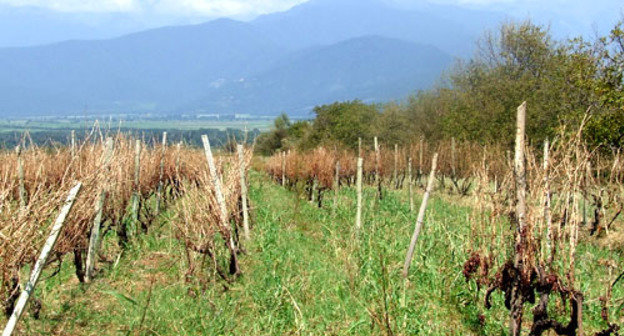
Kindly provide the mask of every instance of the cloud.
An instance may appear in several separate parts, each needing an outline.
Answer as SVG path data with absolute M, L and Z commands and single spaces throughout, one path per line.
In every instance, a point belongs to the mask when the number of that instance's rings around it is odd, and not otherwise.
M 154 13 L 173 15 L 208 16 L 223 16 L 258 15 L 277 11 L 286 10 L 293 6 L 308 1 L 306 0 L 0 0 L 0 5 L 6 5 L 14 7 L 22 7 L 27 6 L 45 8 L 60 12 L 82 12 L 101 13 L 105 12 Z
M 148 3 L 143 3 L 144 9 L 162 13 L 172 13 L 192 15 L 221 16 L 254 15 L 264 14 L 288 9 L 293 6 L 308 1 L 306 0 L 161 0 Z
M 0 0 L 0 4 L 15 7 L 36 7 L 45 8 L 61 12 L 123 12 L 132 11 L 137 9 L 135 0 Z

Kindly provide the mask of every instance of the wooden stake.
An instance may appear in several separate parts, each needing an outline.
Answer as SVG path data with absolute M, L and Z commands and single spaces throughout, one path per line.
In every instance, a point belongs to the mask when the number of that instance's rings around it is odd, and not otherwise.
M 420 139 L 419 150 L 419 169 L 418 171 L 419 177 L 422 176 L 423 172 L 422 167 L 423 169 L 423 162 L 424 144 L 424 138 L 421 137 Z
M 362 181 L 363 159 L 360 157 L 358 157 L 357 162 L 357 180 L 356 184 L 357 192 L 357 197 L 356 220 L 356 232 L 359 232 L 361 225 L 362 200 Z
M 71 155 L 73 159 L 76 155 L 76 143 L 75 134 L 75 130 L 72 130 L 71 133 Z
M 133 215 L 132 227 L 131 230 L 130 235 L 134 235 L 137 228 L 136 223 L 139 219 L 139 214 L 140 176 L 140 166 L 141 146 L 142 142 L 138 138 L 135 142 L 135 165 L 134 184 L 133 207 L 132 205 Z
M 157 193 L 156 215 L 157 214 L 159 214 L 161 206 L 162 193 L 164 172 L 165 160 L 167 141 L 167 132 L 163 132 L 162 143 L 161 156 L 159 176 L 159 183 Z
M 525 227 L 526 205 L 526 185 L 525 162 L 525 155 L 524 151 L 525 147 L 525 130 L 526 108 L 526 102 L 524 102 L 517 108 L 517 121 L 515 147 L 514 165 L 514 169 L 516 188 L 516 215 L 517 219 L 516 248 L 515 265 L 520 266 L 522 256 L 520 255 L 524 242 L 524 237 L 522 233 Z
M 286 160 L 286 153 L 284 150 L 282 153 L 282 163 L 281 167 L 282 173 L 282 177 L 281 184 L 283 188 L 285 185 L 285 178 Z
M 318 181 L 315 177 L 313 180 L 311 196 L 310 203 L 314 203 L 316 199 L 316 194 L 318 183 Z
M 176 158 L 175 165 L 176 179 L 178 179 L 179 183 L 180 175 L 180 156 L 181 146 L 182 142 L 181 141 L 177 143 L 176 148 Z
M 61 210 L 54 223 L 49 236 L 44 244 L 39 257 L 36 262 L 31 273 L 29 280 L 26 285 L 19 298 L 3 332 L 1 336 L 10 336 L 13 332 L 38 281 L 42 271 L 45 266 L 48 256 L 52 250 L 64 225 L 65 220 L 73 205 L 77 195 L 81 187 L 81 182 L 78 182 L 70 191 L 64 205 Z
M 358 157 L 362 158 L 362 141 L 361 137 L 358 137 Z
M 340 169 L 341 169 L 339 160 L 338 162 L 337 160 L 335 167 L 334 189 L 334 199 L 333 206 L 335 209 L 337 205 L 338 191 L 339 187 Z
M 104 203 L 108 192 L 107 182 L 105 180 L 98 199 L 95 206 L 95 211 L 96 215 L 94 219 L 93 226 L 91 230 L 90 238 L 87 255 L 86 264 L 85 280 L 88 284 L 94 276 L 95 262 L 97 252 L 99 248 L 100 236 L 100 229 L 102 220 Z M 106 141 L 106 148 L 101 163 L 104 170 L 108 169 L 113 152 L 113 138 L 108 137 Z
M 408 172 L 408 188 L 409 204 L 410 212 L 414 212 L 413 193 L 413 189 L 412 168 L 412 159 L 410 156 L 408 159 L 408 168 L 407 166 Z
M 524 102 L 517 108 L 517 120 L 515 146 L 514 165 L 514 170 L 516 190 L 516 217 L 517 225 L 515 241 L 515 249 L 514 268 L 522 273 L 523 265 L 524 253 L 526 245 L 524 232 L 526 217 L 526 185 L 525 162 L 525 133 L 526 111 L 526 102 Z M 512 288 L 510 303 L 510 311 L 509 334 L 513 336 L 521 335 L 524 298 L 523 294 L 519 293 L 519 283 L 511 284 Z
M 424 220 L 425 213 L 428 200 L 433 187 L 435 176 L 435 170 L 436 170 L 438 154 L 436 152 L 433 156 L 431 169 L 428 180 L 427 185 L 420 207 L 415 228 L 412 236 L 407 254 L 405 260 L 403 270 L 403 277 L 407 278 L 409 271 L 415 248 Z
M 380 163 L 381 159 L 380 156 L 380 152 L 378 142 L 378 138 L 374 137 L 375 162 L 375 183 L 378 189 L 378 197 L 380 201 L 382 198 L 381 180 L 380 175 Z
M 17 161 L 17 169 L 19 188 L 19 192 L 20 208 L 25 209 L 27 202 L 27 196 L 25 186 L 25 178 L 24 173 L 23 162 L 21 154 L 22 153 L 20 144 L 16 147 Z
M 247 187 L 245 179 L 246 175 L 246 169 L 244 160 L 243 145 L 238 144 L 237 148 L 239 163 L 239 167 L 241 195 L 243 218 L 244 237 L 248 242 L 250 239 L 250 234 L 248 213 L 247 196 Z
M 393 178 L 393 182 L 395 186 L 395 188 L 398 188 L 398 144 L 395 144 L 394 147 L 394 163 Z
M 549 150 L 550 146 L 548 138 L 544 142 L 544 154 L 543 159 L 544 181 L 544 222 L 546 226 L 546 250 L 547 258 L 546 258 L 548 267 L 550 267 L 553 261 L 554 255 L 551 245 L 553 240 L 553 229 L 551 215 L 550 211 L 551 203 L 550 189 L 549 168 Z
M 451 139 L 451 166 L 452 176 L 455 177 L 456 175 L 456 146 L 455 139 L 453 136 Z
M 240 272 L 237 259 L 237 249 L 234 242 L 233 231 L 228 223 L 228 216 L 226 204 L 224 196 L 222 192 L 221 182 L 218 176 L 216 167 L 211 150 L 209 140 L 206 134 L 201 136 L 208 164 L 212 182 L 214 187 L 216 199 L 219 205 L 219 215 L 222 228 L 226 232 L 229 237 L 226 238 L 228 241 L 230 251 L 235 267 L 235 274 L 239 274 Z

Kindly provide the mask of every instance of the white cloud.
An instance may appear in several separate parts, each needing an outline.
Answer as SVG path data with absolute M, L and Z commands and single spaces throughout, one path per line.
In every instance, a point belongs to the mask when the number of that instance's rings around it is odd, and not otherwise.
M 28 6 L 46 8 L 62 12 L 123 12 L 132 11 L 137 9 L 137 5 L 135 0 L 0 0 L 0 4 L 18 7 Z
M 263 14 L 287 9 L 293 6 L 308 1 L 306 0 L 0 0 L 0 5 L 7 5 L 16 7 L 29 6 L 45 8 L 61 12 L 146 12 L 153 12 L 170 15 L 215 16 L 239 16 Z
M 256 15 L 269 13 L 277 11 L 286 10 L 293 6 L 308 1 L 306 0 L 158 0 L 147 4 L 143 4 L 145 9 L 152 10 L 162 13 L 173 13 L 194 15 L 215 16 L 227 16 Z

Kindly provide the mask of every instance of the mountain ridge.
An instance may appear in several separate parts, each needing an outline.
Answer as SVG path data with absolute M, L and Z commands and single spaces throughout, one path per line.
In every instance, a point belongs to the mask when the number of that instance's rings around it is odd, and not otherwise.
M 458 40 L 470 40 L 460 25 L 444 29 L 429 25 L 447 23 L 414 11 L 404 11 L 384 5 L 384 1 L 348 2 L 340 3 L 312 0 L 285 12 L 266 15 L 249 22 L 230 19 L 219 19 L 199 24 L 161 27 L 112 38 L 97 40 L 73 40 L 41 46 L 0 48 L 0 115 L 61 115 L 79 113 L 98 114 L 118 114 L 135 113 L 168 114 L 181 112 L 263 114 L 274 115 L 280 112 L 305 113 L 314 105 L 339 100 L 361 99 L 379 102 L 401 98 L 420 89 L 428 88 L 457 55 L 444 49 L 450 43 L 460 50 Z M 349 20 L 344 31 L 327 20 Z M 324 27 L 325 32 L 313 33 L 317 27 Z

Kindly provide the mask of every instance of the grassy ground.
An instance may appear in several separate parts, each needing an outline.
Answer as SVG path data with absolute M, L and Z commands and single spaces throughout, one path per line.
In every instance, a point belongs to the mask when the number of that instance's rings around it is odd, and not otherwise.
M 21 333 L 27 335 L 292 335 L 359 335 L 382 334 L 407 335 L 501 335 L 506 333 L 506 314 L 500 294 L 495 294 L 492 309 L 487 312 L 475 294 L 473 283 L 466 283 L 461 272 L 470 233 L 467 221 L 472 209 L 454 204 L 452 198 L 434 196 L 431 200 L 425 226 L 419 240 L 408 283 L 399 274 L 415 220 L 415 214 L 410 213 L 404 192 L 391 191 L 383 201 L 374 201 L 374 189 L 366 189 L 363 228 L 358 236 L 353 230 L 355 192 L 347 187 L 340 191 L 334 209 L 332 197 L 326 197 L 325 208 L 319 209 L 292 192 L 275 185 L 262 174 L 252 173 L 251 197 L 253 208 L 253 241 L 247 248 L 247 255 L 241 257 L 243 277 L 228 285 L 214 277 L 204 284 L 197 280 L 185 282 L 186 263 L 182 249 L 167 222 L 169 214 L 115 264 L 108 265 L 91 285 L 79 285 L 75 279 L 71 262 L 66 262 L 60 275 L 42 282 L 35 296 L 44 302 L 40 320 L 25 316 L 20 324 Z M 602 250 L 590 246 L 580 248 L 580 276 L 585 282 L 583 288 L 592 294 L 585 313 L 595 317 L 586 322 L 586 330 L 600 327 L 597 297 L 603 270 L 596 262 L 604 256 Z

